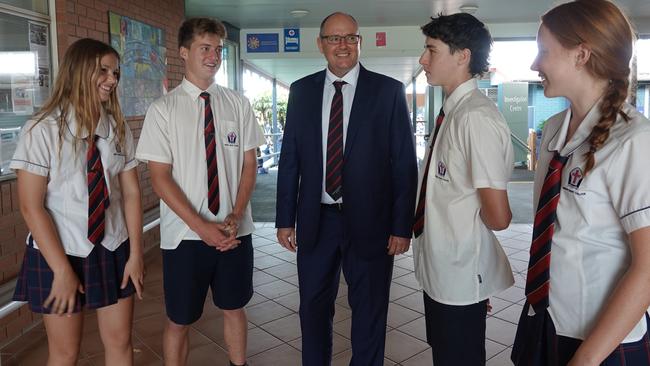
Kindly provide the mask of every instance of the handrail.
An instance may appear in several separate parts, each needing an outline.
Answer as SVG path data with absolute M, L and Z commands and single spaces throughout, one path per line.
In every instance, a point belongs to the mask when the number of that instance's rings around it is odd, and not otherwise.
M 1 319 L 10 314 L 15 310 L 28 302 L 22 301 L 10 301 L 9 303 L 4 305 L 5 306 L 0 307 L 0 319 Z M 160 218 L 158 218 L 143 226 L 143 233 L 144 233 L 159 225 L 160 223 Z
M 520 145 L 525 148 L 528 152 L 532 153 L 532 151 L 528 145 L 528 144 L 524 142 L 511 132 L 511 134 L 510 134 L 514 141 L 516 141 Z

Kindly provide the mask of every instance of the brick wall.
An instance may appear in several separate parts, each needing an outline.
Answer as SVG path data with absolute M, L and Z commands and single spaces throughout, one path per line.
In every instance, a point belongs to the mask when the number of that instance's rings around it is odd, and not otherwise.
M 110 11 L 164 29 L 167 49 L 167 75 L 170 89 L 179 84 L 183 75 L 183 69 L 177 46 L 177 31 L 184 18 L 184 0 L 55 0 L 57 29 L 52 32 L 58 43 L 60 59 L 69 45 L 78 39 L 86 37 L 94 38 L 109 43 L 108 11 Z M 0 182 L 0 286 L 14 279 L 20 267 L 23 255 L 24 241 L 28 231 L 19 211 L 17 196 L 17 188 L 15 180 Z M 25 306 L 0 321 L 0 347 L 33 325 L 41 317 L 32 315 Z M 145 166 L 141 165 L 138 169 L 140 177 L 143 197 L 144 212 L 157 206 L 158 200 L 152 189 L 149 174 Z M 145 234 L 144 240 L 146 249 L 159 244 L 159 231 L 155 229 Z M 137 141 L 142 125 L 142 118 L 129 119 L 129 124 Z

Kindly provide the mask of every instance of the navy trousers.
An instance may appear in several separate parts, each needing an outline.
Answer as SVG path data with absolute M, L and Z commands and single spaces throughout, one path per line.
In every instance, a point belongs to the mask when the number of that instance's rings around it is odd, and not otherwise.
M 345 240 L 342 213 L 334 208 L 321 208 L 318 243 L 303 250 L 299 243 L 297 256 L 300 296 L 300 316 L 302 336 L 302 366 L 329 366 L 332 358 L 332 325 L 339 284 L 341 267 L 348 285 L 348 300 L 352 313 L 352 324 L 351 333 L 352 353 L 351 366 L 381 366 L 384 362 L 384 352 L 389 293 L 392 274 L 393 256 L 386 255 L 371 259 L 363 258 L 355 253 L 354 243 Z M 388 242 L 376 244 L 387 246 Z
M 434 366 L 484 366 L 486 362 L 485 338 L 486 330 L 487 299 L 474 304 L 458 306 L 442 304 L 432 299 L 423 291 L 426 327 L 427 343 L 432 347 L 432 357 Z

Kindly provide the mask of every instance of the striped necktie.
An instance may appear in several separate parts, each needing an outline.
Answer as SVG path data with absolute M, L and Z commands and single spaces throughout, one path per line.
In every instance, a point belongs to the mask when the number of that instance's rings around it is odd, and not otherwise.
M 428 175 L 433 149 L 440 127 L 444 119 L 444 110 L 441 108 L 436 120 L 436 124 L 433 137 L 429 147 L 428 156 L 420 189 L 420 193 L 417 206 L 416 207 L 416 212 L 414 218 L 413 233 L 416 239 L 423 233 L 424 223 L 425 200 Z
M 89 145 L 87 153 L 87 170 L 88 200 L 88 232 L 87 236 L 90 242 L 96 245 L 101 244 L 104 237 L 105 229 L 105 211 L 109 206 L 110 202 L 103 167 L 99 150 L 97 147 L 98 136 L 95 135 L 91 144 Z
M 219 197 L 219 184 L 216 153 L 215 126 L 210 101 L 210 94 L 206 92 L 202 92 L 200 96 L 204 101 L 204 135 L 206 154 L 207 175 L 208 197 L 208 208 L 215 216 L 218 213 L 220 204 Z
M 344 81 L 335 81 L 333 84 L 335 88 L 335 93 L 332 102 L 330 112 L 327 145 L 326 179 L 325 183 L 326 191 L 335 202 L 342 197 L 342 177 L 343 153 L 344 144 L 343 143 L 343 105 L 342 86 L 347 83 Z
M 550 268 L 552 237 L 554 232 L 555 222 L 557 217 L 556 212 L 560 197 L 562 170 L 569 158 L 562 156 L 556 152 L 549 164 L 548 170 L 541 190 L 533 227 L 533 235 L 525 291 L 528 302 L 534 309 L 536 313 L 541 313 L 549 306 L 550 274 Z

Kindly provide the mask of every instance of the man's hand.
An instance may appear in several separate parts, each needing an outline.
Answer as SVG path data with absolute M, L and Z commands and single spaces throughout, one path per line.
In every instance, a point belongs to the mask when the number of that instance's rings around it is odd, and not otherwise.
M 293 228 L 277 228 L 277 238 L 280 244 L 287 249 L 295 253 L 297 247 L 295 229 Z
M 230 229 L 223 223 L 212 222 L 204 220 L 195 228 L 192 228 L 207 245 L 212 246 L 221 251 L 225 251 L 236 248 L 240 241 L 231 233 L 230 235 L 225 231 Z
M 238 231 L 242 219 L 242 215 L 233 212 L 225 217 L 223 224 L 225 225 L 224 233 L 229 236 L 233 236 L 238 237 Z
M 410 238 L 405 238 L 391 235 L 389 239 L 388 245 L 387 247 L 389 255 L 398 255 L 403 253 L 409 250 L 410 244 Z

